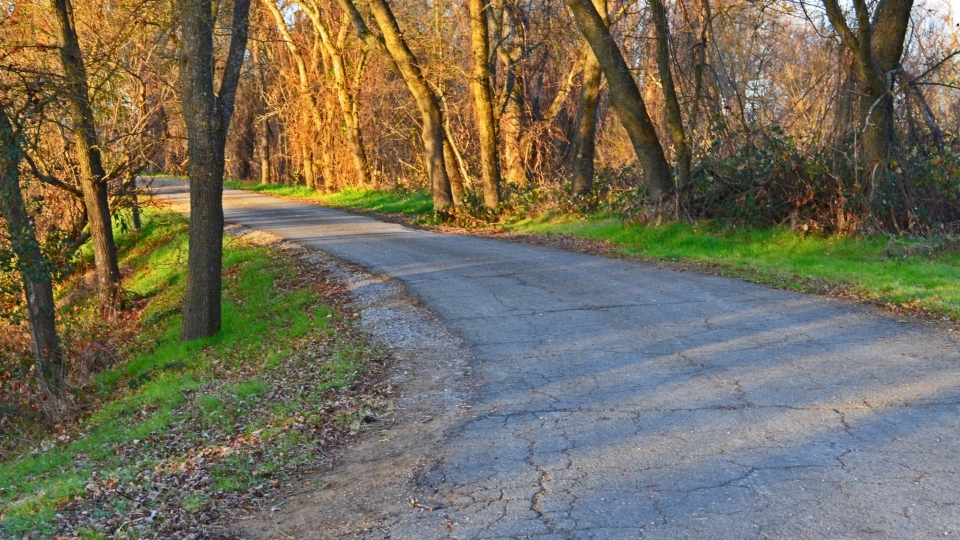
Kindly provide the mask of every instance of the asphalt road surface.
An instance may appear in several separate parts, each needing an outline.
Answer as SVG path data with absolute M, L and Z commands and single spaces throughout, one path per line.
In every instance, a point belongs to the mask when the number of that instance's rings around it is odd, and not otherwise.
M 773 289 L 732 279 L 667 270 L 648 265 L 490 239 L 417 231 L 352 214 L 241 191 L 224 191 L 226 220 L 270 232 L 401 281 L 473 353 L 473 376 L 482 386 L 471 415 L 450 432 L 441 452 L 418 480 L 420 489 L 445 507 L 443 514 L 415 509 L 390 521 L 391 538 L 938 538 L 960 536 L 960 352 L 951 334 L 912 321 L 900 322 L 869 307 Z M 162 196 L 186 202 L 185 185 L 166 181 L 159 190 Z

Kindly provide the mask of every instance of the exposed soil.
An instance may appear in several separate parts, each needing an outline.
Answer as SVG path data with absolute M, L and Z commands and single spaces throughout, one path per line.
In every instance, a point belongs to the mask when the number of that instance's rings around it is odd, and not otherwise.
M 358 441 L 334 455 L 332 469 L 305 477 L 302 492 L 288 497 L 270 510 L 242 517 L 233 530 L 241 538 L 342 538 L 376 530 L 385 517 L 400 510 L 424 504 L 414 498 L 416 477 L 443 442 L 445 431 L 456 422 L 458 416 L 471 410 L 467 404 L 475 390 L 471 386 L 468 354 L 431 314 L 406 294 L 402 285 L 395 281 L 374 276 L 356 267 L 319 252 L 308 251 L 299 256 L 320 268 L 349 292 L 352 310 L 360 316 L 360 327 L 374 343 L 389 349 L 392 359 L 386 379 L 394 389 L 396 413 L 363 435 Z

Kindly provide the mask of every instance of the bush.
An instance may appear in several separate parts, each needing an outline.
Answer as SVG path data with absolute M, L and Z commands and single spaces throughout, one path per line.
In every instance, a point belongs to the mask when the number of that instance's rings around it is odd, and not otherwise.
M 873 178 L 875 189 L 872 199 L 866 200 L 854 161 L 842 152 L 823 148 L 803 149 L 794 138 L 776 128 L 724 155 L 718 144 L 693 166 L 691 183 L 680 190 L 681 206 L 690 218 L 730 220 L 754 226 L 786 225 L 795 228 L 833 233 L 854 232 L 928 234 L 954 232 L 960 224 L 960 144 L 955 139 L 931 149 L 913 148 L 890 160 L 882 172 Z

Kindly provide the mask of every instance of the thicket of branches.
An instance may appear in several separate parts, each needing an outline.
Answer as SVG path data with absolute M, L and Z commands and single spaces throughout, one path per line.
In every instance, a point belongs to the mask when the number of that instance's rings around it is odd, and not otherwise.
M 669 160 L 674 164 L 679 218 L 733 217 L 757 224 L 805 225 L 830 232 L 877 230 L 922 234 L 957 227 L 957 134 L 960 129 L 960 41 L 948 15 L 919 3 L 913 7 L 901 59 L 889 86 L 896 129 L 886 165 L 869 171 L 863 141 L 866 123 L 860 101 L 872 91 L 858 79 L 856 60 L 831 25 L 823 4 L 788 2 L 719 2 L 678 0 L 665 5 L 669 31 L 670 65 L 692 157 L 691 175 L 681 183 L 657 59 L 654 23 L 649 2 L 610 2 L 608 9 L 613 33 L 635 77 Z M 421 122 L 414 100 L 383 56 L 353 37 L 351 24 L 334 1 L 307 0 L 260 4 L 255 12 L 251 48 L 257 50 L 241 84 L 238 112 L 227 154 L 230 176 L 272 182 L 300 182 L 319 188 L 428 186 L 419 137 Z M 499 0 L 489 4 L 492 85 L 505 194 L 533 188 L 571 190 L 579 122 L 583 109 L 591 53 L 562 0 L 533 2 Z M 427 80 L 439 99 L 458 170 L 465 180 L 467 205 L 481 200 L 480 141 L 471 85 L 473 77 L 467 2 L 394 1 L 390 4 Z M 630 140 L 611 109 L 603 81 L 596 110 L 596 166 L 617 179 L 615 192 L 626 208 L 638 208 L 646 190 L 627 196 L 619 192 L 643 186 Z M 341 56 L 371 175 L 360 179 L 351 161 L 350 143 L 338 99 L 338 84 L 324 34 Z

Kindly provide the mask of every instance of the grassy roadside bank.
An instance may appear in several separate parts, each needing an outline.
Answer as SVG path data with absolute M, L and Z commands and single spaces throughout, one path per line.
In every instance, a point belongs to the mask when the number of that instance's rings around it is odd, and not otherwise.
M 322 193 L 301 185 L 277 184 L 264 185 L 232 180 L 224 182 L 227 187 L 263 193 L 315 203 L 333 207 L 355 209 L 390 214 L 400 214 L 408 216 L 420 216 L 430 214 L 433 210 L 432 199 L 427 191 L 414 191 L 403 193 L 387 191 L 349 188 L 335 193 Z
M 225 243 L 223 330 L 215 337 L 184 343 L 179 342 L 180 310 L 185 279 L 186 221 L 175 213 L 150 211 L 140 232 L 121 234 L 122 266 L 127 269 L 124 285 L 134 305 L 116 325 L 130 324 L 134 330 L 100 370 L 73 390 L 76 418 L 47 437 L 23 441 L 22 448 L 0 463 L 0 538 L 81 537 L 85 538 L 214 535 L 234 512 L 268 508 L 301 482 L 303 473 L 324 468 L 330 452 L 359 429 L 363 421 L 387 413 L 386 393 L 378 380 L 386 356 L 370 348 L 339 308 L 345 293 L 327 279 L 322 270 L 298 257 L 295 251 L 277 249 L 269 240 L 228 237 Z M 61 325 L 77 327 L 96 324 L 93 291 L 67 291 L 61 302 Z
M 522 240 L 524 235 L 568 236 L 604 245 L 600 251 L 745 279 L 787 289 L 824 293 L 883 305 L 893 310 L 937 318 L 960 319 L 960 247 L 951 242 L 880 237 L 865 238 L 826 237 L 783 229 L 749 229 L 700 224 L 673 223 L 661 225 L 623 224 L 617 219 L 601 215 L 583 216 L 560 212 L 545 212 L 540 214 L 463 231 L 484 234 L 497 230 L 512 233 L 514 238 Z M 432 209 L 428 193 L 416 192 L 403 194 L 370 190 L 352 190 L 326 196 L 301 186 L 270 185 L 261 187 L 232 181 L 231 187 L 258 191 L 336 207 L 401 215 L 412 222 L 422 223 Z

